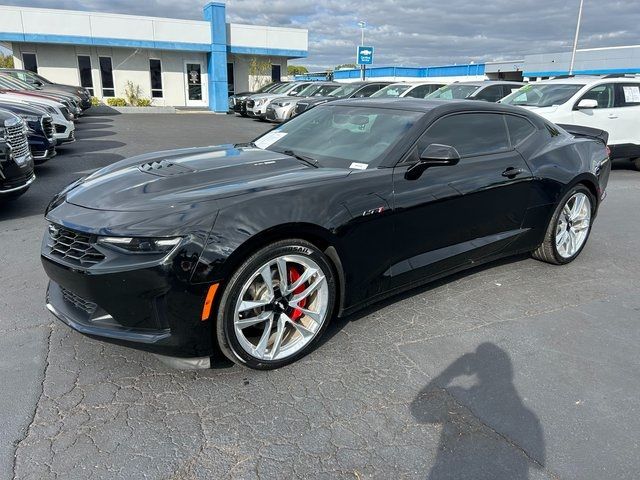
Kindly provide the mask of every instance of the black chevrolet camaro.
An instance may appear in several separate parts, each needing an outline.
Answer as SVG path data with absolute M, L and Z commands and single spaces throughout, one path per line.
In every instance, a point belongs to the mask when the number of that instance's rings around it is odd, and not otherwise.
M 262 369 L 276 368 L 297 360 L 314 347 L 333 316 L 342 316 L 395 293 L 485 262 L 524 252 L 549 263 L 566 264 L 576 258 L 584 247 L 604 193 L 610 171 L 605 132 L 583 128 L 571 133 L 530 112 L 514 107 L 470 101 L 431 101 L 408 99 L 339 100 L 310 110 L 247 144 L 185 149 L 147 154 L 116 163 L 70 185 L 52 200 L 45 215 L 49 223 L 42 245 L 42 262 L 50 280 L 46 299 L 49 310 L 67 325 L 92 337 L 205 366 L 218 351 L 239 364 Z

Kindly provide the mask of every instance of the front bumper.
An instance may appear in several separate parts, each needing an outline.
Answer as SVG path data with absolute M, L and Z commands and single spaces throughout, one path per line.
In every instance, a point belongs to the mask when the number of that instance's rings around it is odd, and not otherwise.
M 41 258 L 44 269 L 50 280 L 46 297 L 47 308 L 66 325 L 83 334 L 104 341 L 169 357 L 194 358 L 210 356 L 213 352 L 211 321 L 202 321 L 201 316 L 208 285 L 190 285 L 187 278 L 181 278 L 181 268 L 185 259 L 178 255 L 150 262 L 135 255 L 114 253 L 115 258 L 108 257 L 104 263 L 119 266 L 86 268 L 56 257 L 46 245 L 52 239 L 47 232 L 44 239 Z
M 68 124 L 55 123 L 55 128 L 54 139 L 56 140 L 56 144 L 60 145 L 64 143 L 68 143 L 75 142 L 75 125 L 71 122 L 66 123 Z
M 281 123 L 291 118 L 295 107 L 295 105 L 281 106 L 275 106 L 270 104 L 267 108 L 265 114 L 265 119 L 277 123 Z

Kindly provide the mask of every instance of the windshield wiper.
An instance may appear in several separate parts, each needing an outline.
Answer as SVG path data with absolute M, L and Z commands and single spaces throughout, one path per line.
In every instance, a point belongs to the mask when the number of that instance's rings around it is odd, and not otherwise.
M 281 152 L 286 155 L 291 156 L 315 168 L 319 168 L 317 160 L 310 157 L 299 154 L 291 150 L 285 150 Z

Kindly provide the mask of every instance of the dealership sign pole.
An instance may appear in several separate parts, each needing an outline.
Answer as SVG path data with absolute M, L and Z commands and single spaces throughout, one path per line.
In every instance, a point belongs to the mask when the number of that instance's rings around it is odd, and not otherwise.
M 357 64 L 361 66 L 361 79 L 365 81 L 365 71 L 366 65 L 371 65 L 373 62 L 373 58 L 374 48 L 371 46 L 366 46 L 362 45 L 357 47 Z

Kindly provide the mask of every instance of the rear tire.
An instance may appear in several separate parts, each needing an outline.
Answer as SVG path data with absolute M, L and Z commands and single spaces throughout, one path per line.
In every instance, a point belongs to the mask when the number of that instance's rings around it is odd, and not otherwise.
M 563 197 L 556 208 L 547 228 L 543 242 L 532 254 L 533 258 L 549 263 L 557 265 L 570 263 L 578 256 L 586 244 L 591 231 L 592 221 L 595 211 L 595 200 L 591 192 L 586 186 L 579 184 L 569 190 Z
M 224 355 L 235 363 L 255 369 L 265 370 L 278 368 L 294 362 L 311 351 L 317 343 L 332 318 L 336 301 L 336 282 L 333 268 L 327 257 L 315 245 L 300 239 L 290 239 L 273 243 L 259 250 L 244 261 L 231 277 L 223 292 L 217 311 L 216 334 L 219 346 Z

